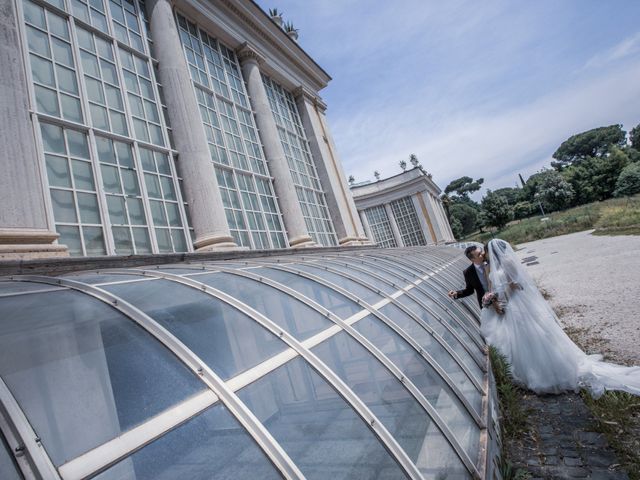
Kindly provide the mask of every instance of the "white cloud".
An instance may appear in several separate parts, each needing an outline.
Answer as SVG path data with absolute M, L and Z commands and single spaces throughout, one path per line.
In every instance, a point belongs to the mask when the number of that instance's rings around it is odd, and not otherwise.
M 390 100 L 386 105 L 380 104 L 378 109 L 334 121 L 331 126 L 334 133 L 346 172 L 361 180 L 371 178 L 374 170 L 379 170 L 384 177 L 399 172 L 398 161 L 415 152 L 424 166 L 442 187 L 451 179 L 464 175 L 485 178 L 485 187 L 492 188 L 513 185 L 519 171 L 525 176 L 548 164 L 554 151 L 560 143 L 571 135 L 598 126 L 623 122 L 629 129 L 640 121 L 640 61 L 618 70 L 603 72 L 603 76 L 588 79 L 542 97 L 526 105 L 492 116 L 471 112 L 455 112 L 438 126 L 432 126 L 429 121 L 429 105 L 418 105 L 424 112 L 424 116 L 408 115 Z M 502 183 L 511 175 L 514 180 Z
M 611 48 L 604 52 L 599 53 L 590 58 L 586 63 L 584 68 L 601 68 L 611 63 L 635 54 L 640 53 L 640 32 L 636 32 L 636 33 L 626 38 Z

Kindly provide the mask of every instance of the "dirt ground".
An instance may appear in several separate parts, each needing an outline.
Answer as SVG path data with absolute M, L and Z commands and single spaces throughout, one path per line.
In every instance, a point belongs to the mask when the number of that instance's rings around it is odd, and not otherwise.
M 517 253 L 532 276 L 549 299 L 568 333 L 589 353 L 602 353 L 608 361 L 630 365 L 640 365 L 640 236 L 595 236 L 586 231 L 517 245 Z

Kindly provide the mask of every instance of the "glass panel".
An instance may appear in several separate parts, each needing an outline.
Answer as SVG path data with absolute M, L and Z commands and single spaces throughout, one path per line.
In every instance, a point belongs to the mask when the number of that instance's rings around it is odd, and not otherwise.
M 120 296 L 145 312 L 174 334 L 202 359 L 219 375 L 226 380 L 256 365 L 286 348 L 286 344 L 234 308 L 196 289 L 165 280 L 150 282 L 143 282 L 125 285 L 104 286 L 104 288 Z
M 162 198 L 160 191 L 160 186 L 156 175 L 144 174 L 145 182 L 149 196 L 155 198 Z
M 162 202 L 150 200 L 149 202 L 151 207 L 152 218 L 155 225 L 158 226 L 167 226 L 167 221 L 165 213 Z
M 50 124 L 43 123 L 41 126 L 42 137 L 45 151 L 53 153 L 66 154 L 66 150 L 63 136 L 63 132 L 61 128 Z
M 61 90 L 70 93 L 78 95 L 78 87 L 74 71 L 56 64 L 56 72 L 58 80 L 58 85 Z
M 171 226 L 178 226 L 178 227 L 182 226 L 179 212 L 178 205 L 174 203 L 165 203 L 166 206 L 169 224 Z
M 123 198 L 118 196 L 107 195 L 107 201 L 110 219 L 112 224 L 117 224 L 122 225 L 128 223 L 126 217 L 125 206 L 125 202 Z
M 116 251 L 116 254 L 122 255 L 127 254 L 132 254 L 134 253 L 132 241 L 129 229 L 128 227 L 113 227 L 112 229 Z
M 53 463 L 57 466 L 111 439 L 203 389 L 204 385 L 166 349 L 133 322 L 108 305 L 79 292 L 65 291 L 33 294 L 28 303 L 19 297 L 2 298 L 0 302 L 0 317 L 11 321 L 0 322 L 0 373 L 38 434 Z
M 64 94 L 60 94 L 60 97 L 63 115 L 64 118 L 69 120 L 78 122 L 82 122 L 82 116 L 80 102 L 77 98 L 69 96 Z
M 45 155 L 47 170 L 47 175 L 50 186 L 66 187 L 71 188 L 71 179 L 67 159 L 56 156 L 47 154 Z
M 100 223 L 100 215 L 96 195 L 85 193 L 77 193 L 77 199 L 82 223 L 99 224 Z
M 127 198 L 126 203 L 128 208 L 130 224 L 134 225 L 142 225 L 146 224 L 146 219 L 141 200 L 136 198 Z
M 172 252 L 173 250 L 170 233 L 167 229 L 161 229 L 157 228 L 155 229 L 157 244 L 158 244 L 158 248 L 160 252 Z
M 151 253 L 152 251 L 148 230 L 145 228 L 132 228 L 134 240 L 136 248 L 138 254 L 145 253 Z
M 72 67 L 74 66 L 72 53 L 70 45 L 66 42 L 59 40 L 55 38 L 52 38 L 52 47 L 54 58 L 59 63 Z
M 313 348 L 313 352 L 337 374 L 360 398 L 372 411 L 394 437 L 413 461 L 417 464 L 425 478 L 439 479 L 444 478 L 465 478 L 466 469 L 458 459 L 455 452 L 425 411 L 399 380 L 395 377 L 368 351 L 345 332 L 341 332 Z
M 178 428 L 173 430 L 98 476 L 95 480 L 172 480 L 179 478 L 199 480 L 262 479 L 269 480 L 282 478 L 250 436 L 231 415 L 223 405 L 217 404 Z
M 91 165 L 90 163 L 79 160 L 73 160 L 71 161 L 75 186 L 78 189 L 95 190 Z
M 43 59 L 35 55 L 31 54 L 30 56 L 32 75 L 35 82 L 41 83 L 48 86 L 55 87 L 55 83 L 53 69 L 53 64 L 48 60 Z
M 135 171 L 127 169 L 121 169 L 120 171 L 122 179 L 123 186 L 126 194 L 131 195 L 140 195 L 137 177 Z
M 55 92 L 51 90 L 41 87 L 37 85 L 34 85 L 34 89 L 36 97 L 36 100 L 38 111 L 47 114 L 55 116 L 60 116 L 59 107 L 57 101 L 57 96 Z
M 384 298 L 375 291 L 354 281 L 337 274 L 319 268 L 312 265 L 302 264 L 292 265 L 292 268 L 310 273 L 324 279 L 349 291 L 368 304 L 373 305 Z
M 100 165 L 102 176 L 103 184 L 106 192 L 111 193 L 123 193 L 120 185 L 120 181 L 117 168 L 105 165 Z
M 5 443 L 4 439 L 0 433 L 0 477 L 4 480 L 20 480 L 23 478 L 19 471 L 18 467 L 15 463 L 13 455 L 10 451 L 9 446 Z
M 88 145 L 86 135 L 82 133 L 66 129 L 67 142 L 69 147 L 69 155 L 84 159 L 90 159 Z
M 385 354 L 416 386 L 436 410 L 472 459 L 477 459 L 479 454 L 479 429 L 469 414 L 445 382 L 420 354 L 403 339 L 379 320 L 370 315 L 352 325 L 356 329 Z
M 255 269 L 255 272 L 270 278 L 278 282 L 286 285 L 320 304 L 340 317 L 345 319 L 362 310 L 358 305 L 341 294 L 325 286 L 303 277 L 288 272 L 267 268 Z
M 200 275 L 194 279 L 230 294 L 263 314 L 299 340 L 303 340 L 333 325 L 333 323 L 321 314 L 294 298 L 269 286 L 250 279 L 227 273 L 217 273 L 208 275 Z
M 88 256 L 97 255 L 106 255 L 105 247 L 102 229 L 101 227 L 93 227 L 83 226 L 83 233 L 85 245 L 86 253 Z
M 400 469 L 359 416 L 350 407 L 322 378 L 309 367 L 305 361 L 298 357 L 239 391 L 239 397 L 265 425 L 270 432 L 300 469 L 307 479 L 405 478 Z
M 181 229 L 171 229 L 171 236 L 173 241 L 174 247 L 174 252 L 185 252 L 188 250 L 187 245 L 185 240 L 184 231 Z
M 56 230 L 60 235 L 58 240 L 58 244 L 67 245 L 70 255 L 82 255 L 82 244 L 81 244 L 79 228 L 75 226 L 64 226 L 60 225 L 56 226 Z
M 30 1 L 24 1 L 23 6 L 24 16 L 26 21 L 32 24 L 40 27 L 46 29 L 44 9 Z
M 51 189 L 51 195 L 55 219 L 56 222 L 63 222 L 76 223 L 77 219 L 73 196 L 73 192 Z

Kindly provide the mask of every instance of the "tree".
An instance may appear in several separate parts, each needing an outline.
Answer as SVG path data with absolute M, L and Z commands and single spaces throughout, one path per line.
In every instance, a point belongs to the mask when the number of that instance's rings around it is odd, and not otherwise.
M 632 128 L 629 134 L 630 143 L 632 148 L 638 151 L 640 151 L 640 125 L 639 123 L 636 127 Z
M 406 161 L 402 160 L 399 163 L 399 165 L 404 173 L 405 170 L 406 172 L 407 165 Z
M 540 174 L 534 198 L 542 203 L 546 211 L 554 211 L 562 209 L 570 205 L 575 193 L 571 185 L 564 178 L 560 173 L 554 170 L 543 170 Z
M 622 170 L 616 183 L 616 187 L 614 193 L 615 197 L 629 196 L 640 193 L 640 163 L 631 163 Z
M 451 220 L 455 219 L 459 221 L 461 225 L 463 235 L 467 235 L 473 232 L 477 229 L 477 223 L 478 211 L 468 204 L 457 202 L 450 205 L 449 209 Z
M 625 166 L 630 162 L 628 155 L 621 149 L 616 147 L 612 147 L 611 151 L 606 155 L 602 157 L 588 157 L 580 163 L 572 165 L 564 170 L 562 174 L 571 185 L 575 194 L 573 201 L 573 205 L 578 205 L 591 202 L 604 200 L 612 196 L 616 187 L 616 183 L 620 174 Z
M 463 228 L 460 222 L 457 218 L 453 218 L 450 222 L 450 226 L 454 237 L 458 239 L 462 238 L 463 234 Z
M 604 155 L 614 146 L 623 147 L 626 143 L 626 132 L 622 129 L 622 125 L 612 125 L 605 127 L 601 127 L 586 131 L 572 136 L 561 144 L 559 148 L 552 155 L 557 161 L 550 163 L 555 169 L 560 170 L 570 165 L 583 160 L 588 157 L 600 157 Z
M 469 194 L 479 190 L 484 180 L 482 177 L 474 181 L 471 177 L 464 176 L 450 182 L 445 188 L 444 193 L 447 194 L 454 192 L 461 197 L 468 198 Z
M 488 190 L 481 203 L 485 217 L 485 221 L 487 225 L 496 227 L 500 231 L 507 223 L 513 219 L 513 210 L 504 196 L 496 194 L 490 190 Z
M 493 191 L 494 194 L 501 195 L 506 198 L 506 199 L 511 206 L 515 206 L 521 199 L 522 195 L 522 190 L 518 188 L 504 187 Z
M 517 203 L 513 206 L 514 218 L 517 219 L 521 219 L 526 218 L 533 214 L 535 210 L 535 205 L 530 202 L 526 201 L 522 201 Z

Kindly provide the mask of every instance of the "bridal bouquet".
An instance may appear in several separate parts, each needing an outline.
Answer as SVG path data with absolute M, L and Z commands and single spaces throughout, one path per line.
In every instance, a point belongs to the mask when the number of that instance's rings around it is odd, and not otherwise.
M 488 292 L 483 295 L 482 300 L 482 304 L 484 308 L 488 308 L 489 306 L 493 305 L 495 309 L 498 313 L 504 313 L 504 308 L 503 304 L 499 300 L 498 295 L 494 292 Z

